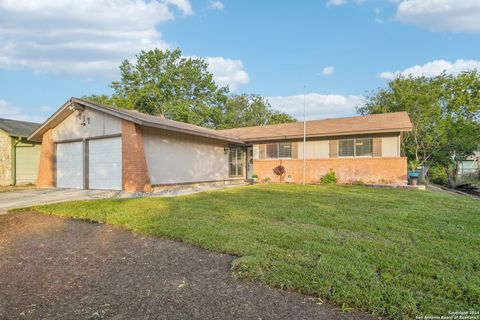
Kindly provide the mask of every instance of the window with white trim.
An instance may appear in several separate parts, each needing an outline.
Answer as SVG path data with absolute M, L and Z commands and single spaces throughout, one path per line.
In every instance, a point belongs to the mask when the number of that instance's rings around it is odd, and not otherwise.
M 237 147 L 233 146 L 229 148 L 229 176 L 232 177 L 242 176 L 243 174 L 243 147 Z
M 274 143 L 272 144 L 267 144 L 266 147 L 266 155 L 267 159 L 290 159 L 292 154 L 292 148 L 291 143 Z
M 373 138 L 357 138 L 355 139 L 344 139 L 338 140 L 338 157 L 373 157 Z

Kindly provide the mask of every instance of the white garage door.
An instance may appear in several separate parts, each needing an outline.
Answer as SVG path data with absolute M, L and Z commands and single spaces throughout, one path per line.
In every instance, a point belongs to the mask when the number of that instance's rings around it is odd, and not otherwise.
M 113 138 L 95 139 L 89 141 L 89 189 L 97 189 L 118 190 L 122 190 L 122 154 L 121 137 L 115 137 Z
M 83 188 L 83 142 L 77 142 L 61 143 L 57 144 L 57 187 L 62 188 Z

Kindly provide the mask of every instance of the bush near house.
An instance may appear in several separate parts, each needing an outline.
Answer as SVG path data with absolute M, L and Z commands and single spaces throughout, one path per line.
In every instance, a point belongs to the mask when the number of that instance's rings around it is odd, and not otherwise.
M 480 298 L 480 208 L 478 200 L 449 194 L 426 191 L 370 188 L 358 186 L 318 185 L 259 185 L 171 198 L 112 199 L 61 203 L 34 208 L 44 213 L 112 224 L 140 233 L 174 239 L 215 251 L 237 255 L 233 263 L 233 273 L 238 278 L 259 281 L 263 283 L 320 297 L 343 306 L 345 310 L 352 308 L 399 319 L 430 315 L 447 315 L 449 311 L 478 310 Z
M 331 169 L 330 168 L 329 172 L 322 177 L 321 176 L 320 182 L 323 184 L 335 184 L 337 183 L 336 172 Z

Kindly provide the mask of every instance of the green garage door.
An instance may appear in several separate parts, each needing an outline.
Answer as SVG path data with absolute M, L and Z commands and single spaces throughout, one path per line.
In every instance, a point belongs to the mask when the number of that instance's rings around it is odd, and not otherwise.
M 38 171 L 39 158 L 40 154 L 40 145 L 27 145 L 19 144 L 16 148 L 16 183 L 19 184 L 36 183 Z

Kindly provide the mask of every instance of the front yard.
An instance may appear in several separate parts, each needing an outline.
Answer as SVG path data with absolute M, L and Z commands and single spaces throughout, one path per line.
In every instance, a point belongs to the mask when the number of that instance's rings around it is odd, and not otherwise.
M 243 279 L 259 281 L 274 286 L 317 296 L 335 303 L 345 310 L 352 308 L 395 318 L 413 318 L 418 315 L 448 315 L 448 311 L 479 310 L 480 292 L 480 201 L 442 193 L 344 186 L 263 185 L 222 190 L 172 198 L 115 199 L 71 202 L 38 207 L 39 212 L 113 224 L 141 233 L 179 240 L 215 251 L 238 255 L 232 267 L 235 276 Z

